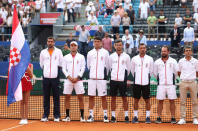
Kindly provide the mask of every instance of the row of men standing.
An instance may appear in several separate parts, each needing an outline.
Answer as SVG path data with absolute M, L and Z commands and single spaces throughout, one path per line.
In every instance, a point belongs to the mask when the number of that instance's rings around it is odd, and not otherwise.
M 125 122 L 129 122 L 128 111 L 128 105 L 126 93 L 127 91 L 127 77 L 131 72 L 134 77 L 134 84 L 133 88 L 134 96 L 134 117 L 131 123 L 138 123 L 138 103 L 142 95 L 146 103 L 146 123 L 151 123 L 150 118 L 150 76 L 153 75 L 158 78 L 159 84 L 157 91 L 157 99 L 159 100 L 158 109 L 158 115 L 156 123 L 161 123 L 161 115 L 163 107 L 163 100 L 166 99 L 167 94 L 170 101 L 171 123 L 176 123 L 175 116 L 175 107 L 174 100 L 177 99 L 176 92 L 176 87 L 174 84 L 175 76 L 178 74 L 182 80 L 180 84 L 181 118 L 178 124 L 186 124 L 185 118 L 186 116 L 185 112 L 186 90 L 189 89 L 192 97 L 193 123 L 198 125 L 197 114 L 198 115 L 196 78 L 198 74 L 198 60 L 192 57 L 192 50 L 190 46 L 187 46 L 184 51 L 185 57 L 180 60 L 178 65 L 174 58 L 169 57 L 169 48 L 163 45 L 161 53 L 162 57 L 160 58 L 154 63 L 153 58 L 147 55 L 146 54 L 146 45 L 140 43 L 138 48 L 139 50 L 139 54 L 130 60 L 129 55 L 123 52 L 123 44 L 121 39 L 116 40 L 114 46 L 116 51 L 109 56 L 109 52 L 102 48 L 102 41 L 100 37 L 94 37 L 94 49 L 88 52 L 87 59 L 87 67 L 89 71 L 88 89 L 89 101 L 89 111 L 90 115 L 88 118 L 87 122 L 94 122 L 94 99 L 97 90 L 99 96 L 101 96 L 104 113 L 104 122 L 109 122 L 107 114 L 107 100 L 106 102 L 107 89 L 106 82 L 108 73 L 110 70 L 110 94 L 112 98 L 111 101 L 111 122 L 116 122 L 116 97 L 119 91 L 123 101 L 123 106 L 125 113 Z M 84 56 L 77 52 L 78 48 L 78 44 L 74 41 L 70 43 L 71 53 L 63 57 L 61 50 L 57 49 L 54 45 L 55 42 L 53 37 L 48 37 L 47 42 L 48 48 L 41 51 L 40 58 L 40 65 L 43 70 L 43 82 L 44 104 L 44 113 L 41 121 L 48 121 L 50 106 L 50 92 L 53 91 L 54 109 L 54 121 L 59 122 L 60 120 L 60 107 L 58 81 L 58 66 L 62 67 L 62 71 L 67 79 L 64 82 L 64 89 L 63 93 L 66 94 L 65 109 L 66 107 L 66 117 L 61 121 L 70 121 L 70 102 L 69 102 L 72 91 L 74 89 L 78 97 L 80 105 L 80 112 L 81 114 L 80 121 L 85 123 L 84 114 L 84 107 L 83 98 L 84 90 L 82 78 L 85 68 L 85 60 Z

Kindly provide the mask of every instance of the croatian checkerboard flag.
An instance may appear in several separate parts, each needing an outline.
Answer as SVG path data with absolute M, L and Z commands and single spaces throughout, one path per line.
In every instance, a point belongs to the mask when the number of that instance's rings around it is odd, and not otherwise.
M 23 76 L 24 75 L 30 61 L 30 50 L 28 45 L 25 39 L 23 31 L 19 21 L 16 9 L 16 4 L 14 7 L 13 20 L 12 31 L 12 35 L 10 49 L 10 56 L 8 72 L 7 89 L 8 93 L 7 100 L 7 105 L 9 106 L 11 103 L 22 100 L 22 87 L 21 80 Z

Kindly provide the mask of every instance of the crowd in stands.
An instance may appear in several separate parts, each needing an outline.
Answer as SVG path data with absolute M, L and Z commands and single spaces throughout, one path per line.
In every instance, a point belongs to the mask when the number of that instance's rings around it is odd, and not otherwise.
M 13 13 L 14 6 L 15 4 L 18 12 L 18 16 L 25 33 L 27 33 L 27 26 L 31 21 L 35 14 L 35 12 L 37 5 L 37 1 L 34 2 L 33 0 L 28 1 L 20 0 L 4 0 L 0 2 L 0 28 L 1 40 L 3 41 L 7 40 L 8 42 L 10 39 L 10 35 L 12 31 Z

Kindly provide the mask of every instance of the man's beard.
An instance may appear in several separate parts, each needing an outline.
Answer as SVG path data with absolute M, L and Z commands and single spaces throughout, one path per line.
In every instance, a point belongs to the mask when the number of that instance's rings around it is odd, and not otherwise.
M 162 58 L 167 58 L 169 56 L 167 55 L 162 55 Z

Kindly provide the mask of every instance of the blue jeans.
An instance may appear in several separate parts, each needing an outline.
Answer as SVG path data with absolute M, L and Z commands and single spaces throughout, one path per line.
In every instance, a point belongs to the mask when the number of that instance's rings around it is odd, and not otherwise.
M 80 42 L 81 46 L 80 51 L 80 53 L 86 57 L 87 56 L 88 48 L 88 43 L 86 42 Z

